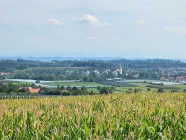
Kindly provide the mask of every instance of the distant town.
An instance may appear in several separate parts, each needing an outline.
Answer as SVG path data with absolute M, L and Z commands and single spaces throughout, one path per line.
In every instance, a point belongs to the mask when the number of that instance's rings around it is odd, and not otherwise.
M 0 93 L 15 93 L 20 94 L 31 93 L 43 95 L 79 95 L 103 93 L 124 92 L 128 93 L 149 90 L 156 92 L 166 90 L 173 92 L 178 91 L 186 91 L 186 63 L 179 60 L 158 59 L 136 60 L 117 59 L 111 60 L 57 60 L 45 61 L 37 60 L 15 59 L 4 59 L 0 61 Z
M 169 82 L 186 82 L 186 63 L 178 60 L 151 59 L 145 60 L 127 60 L 123 59 L 107 60 L 65 60 L 59 61 L 61 60 L 42 61 L 18 59 L 15 60 L 9 59 L 5 60 L 0 60 L 0 80 L 7 79 L 22 79 L 45 80 L 78 80 L 88 82 L 96 82 L 105 80 L 109 80 L 114 79 L 112 80 L 130 79 L 159 80 Z

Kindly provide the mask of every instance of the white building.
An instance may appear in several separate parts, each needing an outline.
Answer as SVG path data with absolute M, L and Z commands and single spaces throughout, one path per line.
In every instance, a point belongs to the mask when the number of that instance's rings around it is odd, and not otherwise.
M 118 75 L 118 72 L 116 71 L 114 71 L 112 72 L 115 77 L 119 76 Z
M 97 70 L 94 70 L 93 72 L 99 75 L 101 73 Z
M 119 69 L 117 69 L 115 70 L 119 73 L 117 74 L 121 74 L 122 76 L 123 72 L 121 64 Z
M 105 80 L 109 81 L 120 82 L 124 81 L 123 80 L 122 78 L 109 78 Z

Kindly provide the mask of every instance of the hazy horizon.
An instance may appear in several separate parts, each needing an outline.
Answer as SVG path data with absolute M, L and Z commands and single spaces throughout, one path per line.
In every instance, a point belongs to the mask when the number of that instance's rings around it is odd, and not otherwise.
M 17 0 L 13 1 L 9 0 L 4 1 L 0 0 L 0 56 L 4 57 L 21 56 L 25 57 L 29 56 L 40 57 L 52 56 L 69 57 L 111 57 L 134 58 L 152 58 L 175 59 L 185 59 L 186 43 L 186 1 L 182 0 L 175 1 L 171 0 L 120 0 L 116 1 L 112 0 L 78 0 L 74 1 L 70 0 L 31 0 L 33 1 Z
M 107 56 L 103 57 L 104 56 L 100 57 L 92 56 L 93 57 L 89 56 L 84 56 L 86 57 L 80 56 L 3 56 L 5 57 L 1 56 L 0 55 L 0 60 L 8 60 L 6 59 L 13 60 L 21 59 L 28 60 L 35 60 L 48 61 L 57 60 L 61 61 L 66 60 L 123 60 L 121 59 L 130 60 L 142 60 L 155 59 L 172 60 L 179 60 L 185 62 L 186 62 L 186 58 L 177 58 L 155 57 L 124 57 L 110 56 L 112 57 Z

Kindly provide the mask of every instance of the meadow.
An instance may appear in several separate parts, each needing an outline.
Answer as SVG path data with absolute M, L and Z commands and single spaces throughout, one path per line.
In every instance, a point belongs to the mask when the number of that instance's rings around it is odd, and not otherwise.
M 139 94 L 118 94 L 87 96 L 60 97 L 50 98 L 26 99 L 18 99 L 0 100 L 0 139 L 32 139 L 36 140 L 41 139 L 45 140 L 54 139 L 66 139 L 64 140 L 80 139 L 84 140 L 89 139 L 152 139 L 156 140 L 161 139 L 171 139 L 182 140 L 186 138 L 186 93 L 163 93 L 159 94 L 146 92 Z
M 103 85 L 98 83 L 92 82 L 57 82 L 53 83 L 44 83 L 45 85 L 52 86 L 59 86 L 57 85 L 64 86 L 73 86 L 71 87 L 76 86 L 105 86 Z
M 161 88 L 165 90 L 163 91 L 170 92 L 175 89 L 176 90 L 178 91 L 176 92 L 182 92 L 186 90 L 186 85 L 182 84 L 174 85 L 155 85 L 147 83 L 141 82 L 126 82 L 127 85 L 125 86 L 118 87 L 116 86 L 115 85 L 116 89 L 115 93 L 124 93 L 128 91 L 135 91 L 133 90 L 138 89 L 143 92 L 146 92 L 149 87 L 150 89 L 150 91 L 154 92 L 154 93 L 158 91 L 159 88 Z M 92 82 L 59 82 L 53 83 L 55 82 L 51 83 L 50 82 L 48 83 L 44 83 L 44 85 L 51 86 L 56 86 L 57 88 L 58 84 L 60 86 L 69 86 L 73 87 L 74 86 L 78 87 L 83 86 L 88 87 L 88 90 L 91 91 L 91 90 L 95 92 L 100 92 L 97 90 L 97 86 L 98 86 L 102 87 L 106 85 L 98 83 Z M 128 85 L 132 85 L 134 86 L 126 86 Z

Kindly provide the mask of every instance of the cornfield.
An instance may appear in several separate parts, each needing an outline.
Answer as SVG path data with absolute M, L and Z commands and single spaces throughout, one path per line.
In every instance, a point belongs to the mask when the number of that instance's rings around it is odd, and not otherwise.
M 119 94 L 107 95 L 63 97 L 49 98 L 25 99 L 18 99 L 0 100 L 0 139 L 25 140 L 40 140 L 38 139 L 47 140 L 62 139 L 66 140 L 107 139 L 116 139 L 120 140 L 129 139 L 150 139 L 154 140 L 163 139 L 172 139 L 181 140 L 186 139 L 186 94 L 182 93 L 177 93 L 173 94 L 169 93 L 156 94 L 146 93 L 140 94 Z

